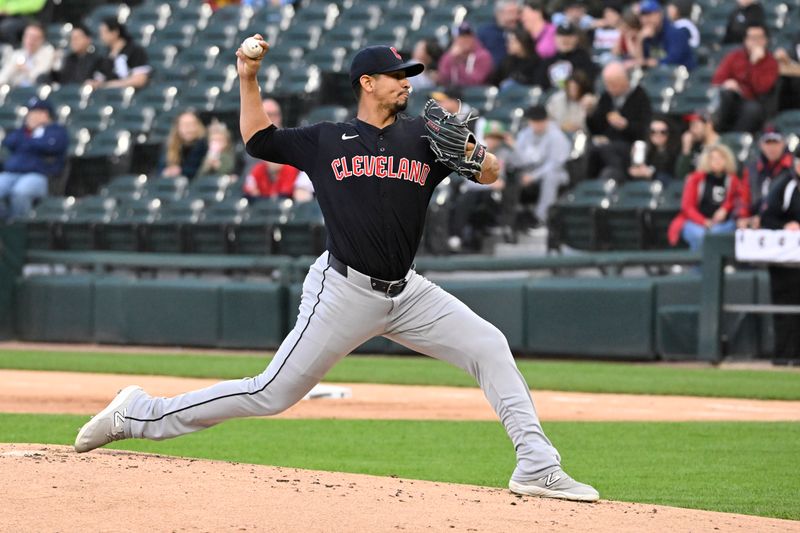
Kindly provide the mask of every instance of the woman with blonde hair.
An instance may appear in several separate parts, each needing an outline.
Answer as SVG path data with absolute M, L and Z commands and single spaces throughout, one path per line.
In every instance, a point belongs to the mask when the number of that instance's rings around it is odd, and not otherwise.
M 698 169 L 687 176 L 683 191 L 681 211 L 671 223 L 668 232 L 668 237 L 671 244 L 676 245 L 681 237 L 693 250 L 700 250 L 706 232 L 717 233 L 733 232 L 736 227 L 736 219 L 749 216 L 749 193 L 736 174 L 736 160 L 730 148 L 722 144 L 715 144 L 704 149 L 699 160 Z
M 206 130 L 198 115 L 193 111 L 184 111 L 177 116 L 174 121 L 168 137 L 165 152 L 162 156 L 160 167 L 162 176 L 167 177 L 185 176 L 190 179 L 194 178 L 201 166 L 208 151 L 208 145 L 206 137 Z
M 236 166 L 236 156 L 234 146 L 231 139 L 231 134 L 226 125 L 214 119 L 207 129 L 208 146 L 208 150 L 197 176 L 212 175 L 222 175 L 233 174 Z

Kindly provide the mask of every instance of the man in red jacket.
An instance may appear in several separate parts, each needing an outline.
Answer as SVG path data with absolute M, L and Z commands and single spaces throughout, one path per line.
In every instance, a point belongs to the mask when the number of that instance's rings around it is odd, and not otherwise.
M 755 132 L 760 128 L 765 118 L 765 102 L 771 95 L 778 79 L 779 73 L 778 63 L 773 55 L 768 49 L 768 35 L 766 27 L 761 24 L 753 24 L 747 28 L 743 47 L 732 51 L 724 57 L 712 79 L 712 84 L 720 87 L 720 100 L 717 119 L 717 131 L 744 131 Z

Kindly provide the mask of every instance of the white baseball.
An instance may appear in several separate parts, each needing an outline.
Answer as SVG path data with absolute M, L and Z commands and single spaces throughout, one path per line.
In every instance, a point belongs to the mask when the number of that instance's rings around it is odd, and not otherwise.
M 248 57 L 252 59 L 259 59 L 263 54 L 264 50 L 260 44 L 259 40 L 253 37 L 248 37 L 242 42 L 241 47 L 244 54 Z

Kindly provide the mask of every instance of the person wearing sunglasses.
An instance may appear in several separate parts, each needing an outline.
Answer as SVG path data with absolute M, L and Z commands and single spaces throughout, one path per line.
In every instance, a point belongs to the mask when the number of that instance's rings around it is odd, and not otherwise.
M 665 184 L 673 179 L 674 164 L 679 152 L 678 142 L 669 123 L 666 119 L 657 118 L 650 123 L 647 141 L 642 145 L 645 147 L 644 154 L 637 154 L 642 144 L 635 143 L 632 149 L 631 162 L 628 173 L 630 179 L 658 180 Z

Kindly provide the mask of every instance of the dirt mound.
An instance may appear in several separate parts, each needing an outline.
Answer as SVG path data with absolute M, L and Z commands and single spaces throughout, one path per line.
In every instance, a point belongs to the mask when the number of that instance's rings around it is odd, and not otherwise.
M 400 479 L 177 458 L 108 450 L 79 455 L 66 447 L 18 444 L 0 446 L 0 501 L 4 501 L 0 530 L 17 532 L 68 531 L 293 531 L 316 532 L 339 531 L 525 531 L 742 531 L 779 532 L 800 531 L 800 523 L 746 516 L 645 505 L 602 501 L 592 505 L 515 496 L 506 490 Z

